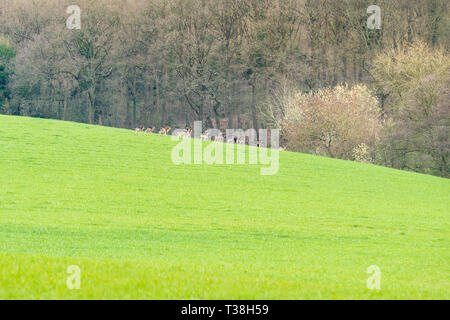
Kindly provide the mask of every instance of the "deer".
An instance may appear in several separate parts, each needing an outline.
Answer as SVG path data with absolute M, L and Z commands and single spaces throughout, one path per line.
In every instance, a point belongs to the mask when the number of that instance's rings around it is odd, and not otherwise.
M 209 132 L 207 131 L 201 135 L 201 140 L 208 141 L 206 140 L 210 140 Z
M 233 144 L 234 143 L 234 139 L 232 138 L 227 138 L 226 141 L 226 143 Z
M 193 132 L 192 128 L 188 128 L 184 130 L 182 137 L 187 138 L 192 138 Z
M 188 128 L 187 131 L 187 132 L 190 138 L 191 136 L 192 138 L 193 133 L 193 129 L 192 128 Z
M 201 140 L 208 141 L 214 140 L 216 142 L 225 142 L 226 138 L 222 132 L 219 133 L 221 134 L 217 134 L 217 130 L 213 129 L 210 129 L 206 131 L 201 135 Z
M 134 134 L 144 133 L 145 131 L 144 127 L 143 126 L 141 127 L 135 128 L 134 132 L 136 133 Z
M 214 141 L 217 142 L 224 142 L 224 138 L 223 135 L 219 135 L 221 136 L 216 136 Z
M 192 136 L 192 129 L 184 129 L 186 130 L 179 131 L 174 134 L 175 136 L 183 138 L 191 138 Z
M 170 132 L 171 128 L 172 127 L 165 126 L 159 131 L 159 135 L 166 135 Z
M 234 136 L 233 141 L 234 144 L 245 144 L 245 137 L 240 137 Z
M 154 132 L 155 128 L 153 125 L 152 127 L 150 127 L 145 130 L 145 134 L 148 135 L 149 135 Z

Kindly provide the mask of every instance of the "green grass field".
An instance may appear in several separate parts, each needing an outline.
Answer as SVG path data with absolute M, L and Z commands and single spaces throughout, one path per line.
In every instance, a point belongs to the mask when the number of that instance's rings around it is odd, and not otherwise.
M 280 152 L 280 169 L 277 175 L 261 177 L 259 165 L 173 165 L 170 152 L 176 143 L 168 137 L 135 135 L 132 131 L 50 120 L 0 116 L 0 299 L 277 299 L 450 299 L 450 239 L 449 180 L 369 165 L 286 152 Z M 81 290 L 69 290 L 66 285 L 67 269 L 71 264 L 81 267 Z M 366 268 L 376 264 L 381 270 L 381 290 L 368 290 Z

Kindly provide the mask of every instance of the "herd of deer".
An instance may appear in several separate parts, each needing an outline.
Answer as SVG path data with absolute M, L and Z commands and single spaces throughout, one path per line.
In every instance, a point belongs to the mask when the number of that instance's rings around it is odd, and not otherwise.
M 135 129 L 135 134 L 139 134 L 142 133 L 148 135 L 154 133 L 156 129 L 154 126 L 146 128 L 144 126 Z M 171 128 L 167 126 L 163 126 L 158 132 L 159 135 L 168 135 L 169 131 L 170 133 Z
M 246 144 L 245 137 L 239 137 L 235 136 L 231 138 L 227 138 L 227 137 L 223 132 L 222 135 L 216 136 L 214 137 L 214 141 L 219 142 L 223 142 L 237 144 Z M 192 128 L 181 130 L 177 130 L 173 135 L 183 138 L 193 138 L 193 132 Z M 148 128 L 140 127 L 135 129 L 135 134 L 142 134 L 149 135 L 155 132 L 156 128 L 153 126 Z M 159 135 L 165 136 L 169 134 L 172 128 L 168 126 L 163 126 L 158 132 Z M 201 135 L 201 140 L 211 140 L 211 136 L 209 131 L 207 131 Z M 260 147 L 261 143 L 257 140 L 256 146 Z M 283 146 L 280 150 L 287 150 Z
M 182 130 L 176 130 L 178 131 L 173 134 L 176 136 L 184 138 L 192 138 L 193 136 L 193 130 L 190 128 Z M 154 126 L 146 128 L 144 127 L 140 127 L 135 129 L 135 134 L 143 134 L 148 135 L 156 132 L 156 128 Z M 160 135 L 164 135 L 165 136 L 169 134 L 171 130 L 171 127 L 165 126 L 158 131 L 159 136 Z M 210 136 L 208 132 L 208 131 L 201 135 L 201 139 L 204 140 L 210 140 Z M 226 141 L 225 140 L 225 136 L 220 136 L 215 138 L 215 141 L 222 142 Z
M 236 137 L 229 139 L 223 133 L 222 135 L 214 137 L 214 141 L 219 142 L 223 142 L 239 144 L 245 144 L 245 139 Z M 183 138 L 193 138 L 193 132 L 192 128 L 187 128 L 189 129 L 179 130 L 173 135 Z M 147 128 L 143 127 L 139 127 L 134 130 L 135 134 L 143 134 L 148 135 L 156 132 L 156 128 L 153 126 Z M 167 136 L 171 131 L 171 127 L 165 126 L 158 131 L 159 135 Z M 211 134 L 207 131 L 201 135 L 201 140 L 211 140 Z

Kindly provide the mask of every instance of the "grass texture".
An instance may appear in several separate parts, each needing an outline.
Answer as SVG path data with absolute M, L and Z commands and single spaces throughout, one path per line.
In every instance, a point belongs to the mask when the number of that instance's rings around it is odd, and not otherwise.
M 0 116 L 0 299 L 449 299 L 450 226 L 449 196 L 450 180 L 369 165 L 281 151 L 278 175 L 262 176 L 258 165 L 173 165 L 171 152 L 176 143 L 168 137 L 135 135 L 133 131 L 59 121 L 6 116 Z M 81 271 L 81 290 L 70 290 L 66 284 L 69 265 L 78 265 Z M 381 290 L 369 290 L 366 283 L 368 278 L 367 267 L 377 265 L 381 271 Z

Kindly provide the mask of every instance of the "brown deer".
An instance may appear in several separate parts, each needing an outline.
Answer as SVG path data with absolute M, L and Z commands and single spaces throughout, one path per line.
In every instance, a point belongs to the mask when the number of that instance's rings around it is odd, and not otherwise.
M 135 128 L 134 133 L 135 131 L 135 134 L 143 133 L 145 132 L 145 128 L 143 127 L 137 127 L 139 128 Z
M 193 133 L 193 129 L 192 128 L 188 128 L 187 131 L 187 135 L 188 133 L 189 137 L 192 137 Z
M 159 135 L 164 135 L 164 136 L 168 134 L 170 132 L 171 128 L 172 127 L 165 126 L 159 131 Z
M 192 129 L 185 129 L 183 130 L 178 130 L 174 133 L 172 134 L 175 136 L 183 138 L 191 138 L 192 136 Z
M 150 127 L 145 130 L 145 134 L 148 135 L 149 135 L 155 131 L 155 127 L 153 126 L 151 127 Z

